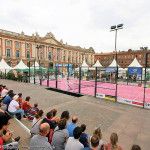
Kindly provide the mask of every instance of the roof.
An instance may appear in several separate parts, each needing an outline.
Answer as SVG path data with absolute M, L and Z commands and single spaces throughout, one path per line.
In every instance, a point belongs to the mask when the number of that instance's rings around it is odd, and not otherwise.
M 28 67 L 24 64 L 22 60 L 12 69 L 28 69 Z
M 116 67 L 118 65 L 118 67 L 121 67 L 117 64 L 117 63 L 115 59 L 114 59 L 110 65 L 107 67 Z
M 128 67 L 142 67 L 138 61 L 136 57 L 135 57 L 133 61 L 132 62 Z
M 98 59 L 95 64 L 94 63 L 93 67 L 103 67 L 99 61 Z

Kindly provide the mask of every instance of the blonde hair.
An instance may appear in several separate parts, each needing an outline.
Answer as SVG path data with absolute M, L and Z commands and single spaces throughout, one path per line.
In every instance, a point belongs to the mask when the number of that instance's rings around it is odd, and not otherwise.
M 100 127 L 99 127 L 95 129 L 93 133 L 93 135 L 96 135 L 100 138 L 98 139 L 102 139 L 102 133 Z

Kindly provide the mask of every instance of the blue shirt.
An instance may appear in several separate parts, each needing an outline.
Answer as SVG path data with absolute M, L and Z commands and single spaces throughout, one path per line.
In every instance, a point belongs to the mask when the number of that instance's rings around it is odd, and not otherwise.
M 69 133 L 69 137 L 73 137 L 73 132 L 76 126 L 76 124 L 75 124 L 71 122 L 72 123 L 68 123 L 67 128 L 67 129 Z
M 3 103 L 7 105 L 7 107 L 10 103 L 12 99 L 8 94 L 3 100 Z

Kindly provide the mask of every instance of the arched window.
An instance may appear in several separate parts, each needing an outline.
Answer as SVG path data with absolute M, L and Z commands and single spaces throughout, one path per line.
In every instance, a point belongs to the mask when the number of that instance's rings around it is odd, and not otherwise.
M 16 50 L 16 58 L 19 58 L 20 56 L 20 51 L 18 50 Z
M 11 57 L 11 50 L 10 49 L 6 49 L 6 57 Z
M 52 52 L 48 52 L 48 59 L 51 60 L 52 60 Z
M 30 58 L 30 52 L 28 50 L 26 56 L 28 58 Z

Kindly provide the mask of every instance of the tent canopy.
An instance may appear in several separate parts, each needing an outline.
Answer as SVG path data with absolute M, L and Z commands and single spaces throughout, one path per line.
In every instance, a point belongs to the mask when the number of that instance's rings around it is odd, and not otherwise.
M 103 67 L 99 61 L 98 59 L 95 64 L 94 63 L 93 67 Z
M 130 65 L 127 67 L 142 67 L 138 61 L 137 58 L 134 58 L 134 59 Z
M 21 59 L 20 62 L 12 69 L 19 69 L 20 70 L 29 69 L 23 62 Z
M 81 66 L 81 67 L 88 68 L 89 67 L 86 62 L 84 58 L 82 65 Z
M 8 72 L 13 68 L 11 67 L 6 63 L 4 59 L 3 58 L 0 62 L 0 71 L 5 72 L 5 71 Z
M 119 68 L 121 67 L 117 64 L 116 60 L 114 58 L 112 62 L 108 67 L 116 67 L 118 65 Z

